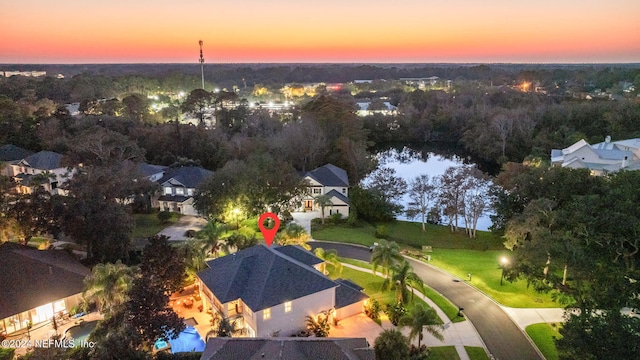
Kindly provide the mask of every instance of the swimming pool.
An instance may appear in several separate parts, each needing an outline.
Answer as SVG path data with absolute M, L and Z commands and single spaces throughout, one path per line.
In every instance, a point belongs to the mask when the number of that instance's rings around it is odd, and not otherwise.
M 67 340 L 74 339 L 77 347 L 81 342 L 88 341 L 89 334 L 96 328 L 98 321 L 94 320 L 95 321 L 84 322 L 78 325 L 72 327 L 67 330 L 64 337 Z
M 157 340 L 154 345 L 154 351 L 160 351 L 169 348 L 172 353 L 185 352 L 189 352 L 194 351 L 199 352 L 204 351 L 205 345 L 206 345 L 204 341 L 193 327 L 187 326 L 185 330 L 179 334 L 177 338 L 166 341 L 161 339 Z

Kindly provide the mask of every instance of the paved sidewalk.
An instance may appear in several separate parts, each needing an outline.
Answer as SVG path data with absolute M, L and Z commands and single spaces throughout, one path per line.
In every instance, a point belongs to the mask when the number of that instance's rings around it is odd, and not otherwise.
M 503 306 L 501 306 L 502 308 L 523 331 L 526 327 L 532 324 L 543 323 L 559 323 L 564 321 L 564 308 L 514 308 Z
M 467 360 L 469 358 L 464 346 L 468 346 L 481 347 L 487 350 L 485 345 L 472 323 L 468 320 L 456 323 L 452 323 L 445 314 L 433 301 L 416 290 L 414 294 L 425 302 L 434 309 L 444 324 L 444 329 L 442 333 L 444 341 L 440 341 L 427 332 L 423 332 L 423 343 L 430 347 L 435 346 L 455 346 L 461 360 Z M 343 266 L 364 272 L 373 273 L 372 270 L 359 267 L 344 263 Z M 394 328 L 387 318 L 382 318 L 382 329 Z M 410 329 L 406 328 L 399 328 L 405 335 L 409 335 Z M 417 345 L 417 337 L 412 343 Z M 374 274 L 383 277 L 379 272 Z

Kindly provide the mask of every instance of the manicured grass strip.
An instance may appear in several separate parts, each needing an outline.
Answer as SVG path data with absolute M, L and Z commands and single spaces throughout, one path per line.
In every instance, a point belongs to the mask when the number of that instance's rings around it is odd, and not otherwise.
M 427 229 L 424 233 L 420 224 L 406 221 L 395 221 L 384 224 L 389 232 L 388 240 L 395 241 L 399 244 L 418 249 L 425 245 L 439 248 L 458 249 L 493 250 L 499 250 L 504 248 L 502 239 L 494 234 L 486 231 L 478 231 L 476 239 L 469 239 L 462 230 L 452 234 L 448 227 L 428 224 Z M 352 227 L 345 225 L 316 225 L 312 227 L 312 237 L 317 240 L 347 242 L 369 246 L 380 240 L 375 237 L 375 226 L 367 223 L 361 223 L 358 227 Z
M 485 350 L 481 347 L 477 347 L 465 346 L 465 349 L 468 355 L 471 360 L 489 360 L 489 358 Z
M 453 323 L 461 322 L 467 319 L 464 317 L 457 316 L 458 312 L 458 308 L 451 303 L 451 302 L 431 288 L 425 285 L 423 294 L 433 301 L 446 315 Z
M 434 290 L 425 285 L 423 294 L 433 301 L 441 310 L 445 313 L 449 320 L 455 323 L 465 321 L 467 318 L 457 316 L 458 310 L 453 304 L 441 295 Z M 339 257 L 339 261 L 352 265 L 361 267 L 363 268 L 372 269 L 372 265 L 368 263 L 358 260 Z M 415 289 L 419 292 L 421 292 L 419 289 Z M 349 270 L 355 270 L 354 268 Z
M 532 287 L 528 287 L 525 280 L 517 281 L 512 283 L 504 280 L 500 286 L 502 271 L 498 263 L 501 257 L 510 255 L 507 250 L 499 251 L 480 251 L 455 249 L 435 249 L 431 254 L 430 264 L 438 267 L 467 281 L 469 272 L 472 276 L 471 284 L 491 297 L 501 304 L 512 307 L 521 308 L 533 307 L 540 308 L 559 307 L 559 304 L 553 301 L 550 294 L 536 292 Z
M 373 266 L 369 263 L 364 261 L 353 259 L 341 257 L 337 257 L 340 262 L 364 268 L 371 270 Z
M 368 273 L 345 267 L 344 266 L 342 273 L 338 273 L 333 270 L 329 272 L 329 277 L 333 279 L 338 278 L 338 277 L 350 280 L 364 288 L 364 293 L 379 302 L 383 306 L 389 303 L 396 303 L 396 294 L 395 290 L 382 290 L 382 286 L 384 279 L 378 276 Z M 430 307 L 423 300 L 415 296 L 406 306 L 407 309 L 411 309 L 415 303 L 420 302 L 425 306 Z
M 428 359 L 449 360 L 459 360 L 460 358 L 454 346 L 441 346 L 437 347 L 429 347 L 429 354 Z
M 157 217 L 157 213 L 153 213 L 149 214 L 134 214 L 135 226 L 132 234 L 133 238 L 147 238 L 151 236 L 155 235 L 161 231 L 165 228 L 172 225 L 177 222 L 182 215 L 180 214 L 172 213 L 172 216 L 166 224 L 162 224 Z
M 547 323 L 531 324 L 525 329 L 527 333 L 531 338 L 538 348 L 543 354 L 547 360 L 554 360 L 559 359 L 558 353 L 555 344 L 555 339 L 562 337 L 556 329 Z

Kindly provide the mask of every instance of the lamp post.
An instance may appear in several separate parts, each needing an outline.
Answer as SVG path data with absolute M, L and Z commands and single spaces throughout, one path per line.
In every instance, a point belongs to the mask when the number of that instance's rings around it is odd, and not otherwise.
M 505 272 L 505 268 L 508 263 L 508 259 L 504 256 L 500 259 L 502 271 L 501 273 L 500 286 L 504 285 L 503 284 L 503 280 Z
M 233 213 L 235 214 L 236 218 L 236 230 L 240 229 L 239 228 L 239 216 L 240 210 L 238 208 L 234 208 Z

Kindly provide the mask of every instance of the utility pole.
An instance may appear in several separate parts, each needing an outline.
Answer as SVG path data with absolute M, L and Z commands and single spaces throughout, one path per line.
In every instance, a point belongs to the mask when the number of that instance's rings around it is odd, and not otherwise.
M 199 61 L 201 66 L 201 70 L 202 86 L 203 91 L 204 89 L 204 72 L 203 68 L 204 62 L 203 51 L 202 47 L 203 45 L 203 41 L 201 40 L 199 41 L 200 51 L 200 57 Z

